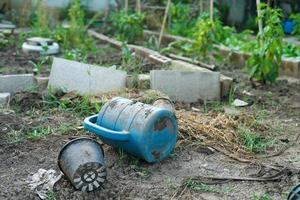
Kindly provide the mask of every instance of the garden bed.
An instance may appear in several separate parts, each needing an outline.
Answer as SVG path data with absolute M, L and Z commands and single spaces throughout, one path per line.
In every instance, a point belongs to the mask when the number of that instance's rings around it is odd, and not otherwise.
M 233 118 L 227 112 L 226 104 L 176 104 L 176 111 L 179 122 L 180 133 L 177 146 L 171 157 L 160 163 L 150 165 L 119 150 L 103 145 L 108 169 L 108 181 L 100 192 L 82 193 L 75 190 L 65 177 L 54 186 L 54 192 L 48 194 L 49 198 L 53 196 L 58 199 L 71 199 L 114 198 L 131 199 L 137 197 L 151 199 L 170 199 L 175 195 L 178 199 L 200 197 L 206 199 L 217 198 L 242 199 L 246 196 L 253 199 L 266 195 L 275 200 L 284 199 L 292 186 L 297 183 L 297 178 L 293 176 L 278 182 L 231 182 L 220 185 L 208 185 L 191 182 L 183 192 L 180 190 L 186 178 L 201 175 L 214 176 L 248 176 L 256 172 L 258 165 L 253 164 L 255 158 L 273 154 L 279 151 L 283 147 L 292 143 L 299 132 L 300 97 L 298 93 L 299 83 L 290 84 L 285 81 L 280 81 L 275 87 L 265 86 L 254 89 L 243 72 L 229 71 L 225 72 L 236 79 L 237 88 L 235 96 L 249 102 L 254 102 L 252 106 L 240 109 Z M 0 165 L 1 187 L 0 198 L 7 199 L 36 199 L 37 195 L 24 182 L 30 174 L 36 173 L 39 168 L 58 170 L 56 163 L 57 155 L 61 147 L 71 138 L 82 136 L 92 137 L 80 127 L 84 117 L 96 111 L 76 95 L 70 94 L 52 99 L 46 98 L 34 93 L 18 93 L 13 96 L 11 103 L 11 110 L 0 110 L 1 132 L 1 142 L 0 147 L 2 164 Z M 245 146 L 236 142 L 237 137 L 230 139 L 231 134 L 244 133 L 248 132 L 233 132 L 232 126 L 239 125 L 247 130 L 253 124 L 254 129 L 270 141 L 276 140 L 280 146 L 270 146 L 258 156 L 248 151 L 251 146 Z M 280 166 L 299 168 L 300 163 L 296 156 L 299 150 L 298 140 L 296 144 L 281 155 L 275 157 L 258 159 L 258 163 Z M 143 98 L 145 92 L 139 91 L 126 90 L 93 98 L 93 102 L 102 102 L 115 96 L 121 96 L 142 101 L 152 102 Z M 252 164 L 237 162 L 222 153 L 244 160 L 250 159 Z M 210 133 L 218 134 L 224 132 L 228 133 L 222 142 L 219 136 L 213 137 Z M 264 148 L 257 145 L 253 151 L 260 151 Z M 249 96 L 244 93 L 245 90 L 254 96 Z M 205 145 L 217 150 L 206 149 Z M 272 174 L 272 169 L 266 168 Z

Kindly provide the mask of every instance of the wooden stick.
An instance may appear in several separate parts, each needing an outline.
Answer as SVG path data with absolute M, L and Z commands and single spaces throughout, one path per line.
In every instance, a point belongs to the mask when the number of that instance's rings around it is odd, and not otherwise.
M 141 0 L 137 0 L 136 3 L 136 9 L 138 14 L 141 14 Z
M 263 46 L 263 34 L 264 36 L 263 27 L 263 23 L 261 18 L 260 18 L 261 16 L 260 3 L 261 5 L 260 0 L 256 0 L 257 8 L 258 22 L 258 26 L 259 30 L 260 40 L 261 46 Z
M 125 13 L 128 14 L 128 0 L 125 0 Z
M 165 12 L 163 22 L 161 29 L 161 30 L 158 43 L 158 50 L 160 47 L 161 43 L 165 27 L 165 23 L 166 24 L 169 11 L 171 4 L 171 0 L 168 0 L 167 6 Z
M 210 0 L 210 20 L 213 21 L 214 9 L 214 0 Z

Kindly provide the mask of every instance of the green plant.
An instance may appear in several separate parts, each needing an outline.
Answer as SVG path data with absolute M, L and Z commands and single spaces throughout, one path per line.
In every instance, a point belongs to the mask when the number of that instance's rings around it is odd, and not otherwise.
M 253 33 L 253 31 L 249 30 L 244 30 L 243 32 L 239 33 L 235 33 L 228 35 L 230 36 L 226 38 L 223 43 L 225 46 L 230 48 L 230 49 L 239 51 L 240 50 L 248 52 L 252 50 L 253 42 L 252 42 L 250 37 Z M 255 42 L 254 44 L 256 44 Z
M 274 142 L 274 140 L 271 140 L 264 137 L 257 133 L 253 132 L 251 132 L 248 128 L 241 126 L 239 126 L 238 131 L 240 134 L 242 138 L 243 144 L 248 152 L 257 153 L 265 152 L 269 146 L 270 148 Z
M 134 79 L 136 80 L 141 72 L 141 66 L 142 60 L 138 57 L 132 54 L 128 47 L 126 43 L 123 43 L 122 46 L 122 66 L 121 68 L 126 71 L 130 74 L 133 75 Z
M 168 188 L 172 189 L 176 189 L 176 184 L 175 186 L 174 181 L 172 181 L 171 177 L 166 177 L 164 181 Z
M 68 37 L 69 44 L 67 45 L 71 46 L 67 49 L 75 48 L 75 47 L 80 49 L 89 48 L 90 44 L 85 41 L 85 40 L 89 38 L 86 38 L 85 19 L 85 15 L 84 11 L 81 6 L 81 1 L 79 0 L 73 0 L 70 9 L 68 10 L 68 14 L 70 21 L 70 27 L 68 30 Z
M 28 139 L 32 139 L 34 140 L 42 138 L 44 138 L 52 133 L 52 129 L 49 127 L 43 128 L 45 127 L 39 128 L 41 127 L 34 129 L 26 134 L 26 138 Z
M 199 53 L 201 57 L 205 58 L 207 57 L 209 52 L 211 52 L 216 49 L 215 48 L 213 44 L 222 42 L 232 34 L 233 31 L 234 30 L 228 27 L 223 27 L 221 22 L 217 17 L 213 20 L 210 19 L 208 13 L 204 13 L 199 19 L 196 26 L 196 30 L 194 36 L 195 41 L 193 51 Z
M 34 71 L 36 74 L 40 74 L 42 70 L 43 65 L 44 65 L 49 62 L 50 57 L 48 56 L 42 56 L 36 63 L 32 61 L 28 61 L 34 66 Z
M 63 56 L 65 59 L 77 61 L 86 62 L 87 60 L 87 54 L 81 53 L 83 52 L 79 49 L 73 49 L 71 50 L 65 50 Z
M 228 96 L 228 104 L 231 105 L 233 103 L 235 94 L 237 88 L 232 86 L 231 85 L 230 90 Z
M 44 102 L 45 106 L 47 106 L 51 108 L 56 107 L 63 110 L 74 112 L 80 116 L 87 116 L 92 114 L 93 113 L 98 113 L 105 102 L 103 101 L 92 101 L 92 97 L 88 96 L 84 96 L 76 95 L 70 97 L 60 98 L 54 95 L 54 94 L 50 89 L 47 94 L 44 98 Z
M 265 193 L 263 194 L 254 194 L 253 196 L 253 200 L 272 200 L 273 199 L 269 194 Z
M 192 37 L 193 33 L 193 30 L 196 23 L 196 20 L 191 18 L 190 4 L 177 3 L 172 5 L 170 11 L 170 15 L 171 21 L 168 30 L 171 34 L 178 35 L 186 37 Z
M 295 45 L 291 43 L 285 43 L 285 44 L 282 50 L 283 51 L 282 53 L 284 57 L 300 57 L 300 47 Z
M 124 11 L 120 11 L 115 13 L 111 16 L 112 25 L 116 31 L 116 35 L 117 39 L 122 41 L 125 42 L 131 43 L 135 41 L 135 40 L 143 35 L 143 26 L 144 16 L 145 15 L 136 13 L 128 14 Z
M 251 57 L 247 61 L 246 68 L 251 77 L 258 81 L 262 81 L 263 83 L 270 82 L 272 83 L 275 82 L 278 76 L 278 72 L 281 62 L 283 43 L 283 36 L 284 34 L 281 25 L 281 18 L 282 14 L 280 9 L 274 9 L 265 4 L 260 4 L 259 9 L 261 10 L 261 14 L 258 19 L 263 21 L 264 25 L 263 34 L 258 34 L 257 39 L 257 43 L 254 48 Z
M 33 22 L 32 27 L 32 31 L 31 35 L 43 37 L 48 37 L 51 35 L 50 26 L 49 28 L 48 14 L 47 10 L 43 4 L 41 0 L 37 0 L 35 12 L 35 19 Z
M 57 199 L 56 195 L 57 196 L 55 192 L 53 191 L 48 191 L 47 194 L 46 200 L 56 200 Z
M 232 191 L 232 187 L 229 187 L 219 188 L 215 186 L 209 185 L 201 182 L 197 180 L 193 180 L 192 178 L 188 179 L 187 179 L 184 184 L 188 188 L 195 191 L 209 192 L 212 193 L 227 194 L 231 192 Z
M 300 13 L 295 13 L 297 14 L 292 14 L 289 18 L 293 20 L 294 24 L 294 28 L 292 34 L 295 35 L 300 36 Z

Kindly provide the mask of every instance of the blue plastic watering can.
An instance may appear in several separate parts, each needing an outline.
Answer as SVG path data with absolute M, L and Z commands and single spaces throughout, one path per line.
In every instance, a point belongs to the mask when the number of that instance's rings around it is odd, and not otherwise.
M 136 156 L 145 160 L 150 163 L 157 162 L 162 160 L 169 156 L 176 144 L 177 132 L 177 123 L 173 112 L 169 109 L 157 107 L 150 105 L 137 102 L 120 97 L 116 97 L 104 105 L 98 115 L 91 116 L 85 119 L 84 124 L 85 129 L 99 136 L 103 142 L 117 148 L 120 148 Z

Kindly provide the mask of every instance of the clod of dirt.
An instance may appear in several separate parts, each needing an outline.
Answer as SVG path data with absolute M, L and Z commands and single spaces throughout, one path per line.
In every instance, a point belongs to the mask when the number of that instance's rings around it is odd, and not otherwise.
M 36 92 L 19 92 L 15 94 L 14 94 L 11 101 L 11 105 L 19 108 L 21 112 L 25 112 L 32 109 L 33 108 L 42 108 L 42 95 Z

